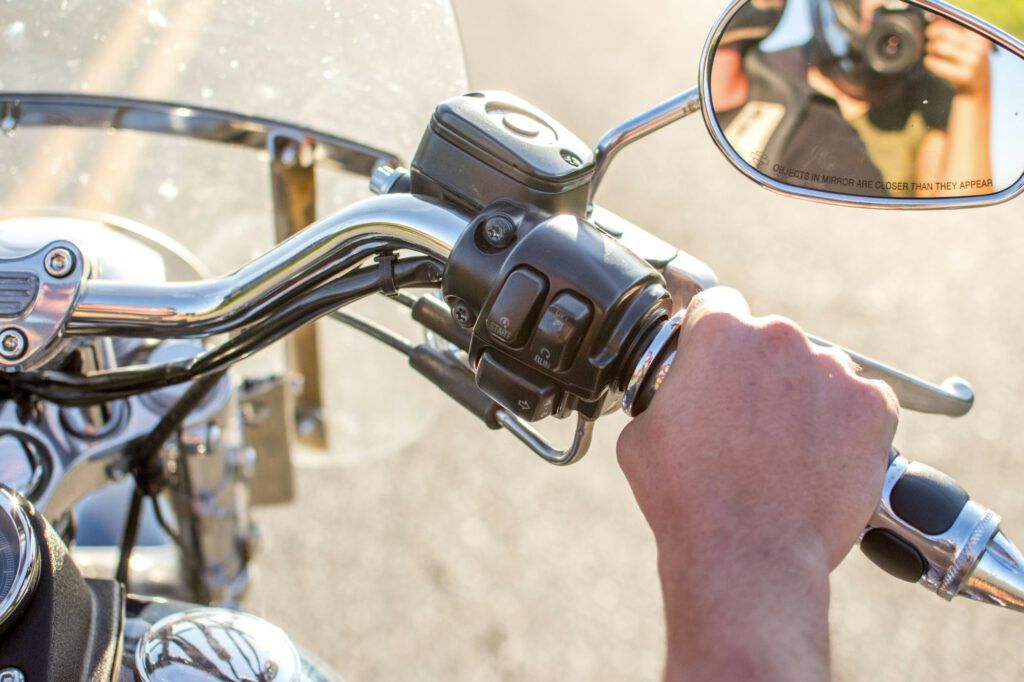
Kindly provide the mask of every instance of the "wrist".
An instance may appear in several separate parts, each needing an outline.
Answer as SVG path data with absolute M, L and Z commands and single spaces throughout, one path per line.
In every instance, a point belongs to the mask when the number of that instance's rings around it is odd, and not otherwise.
M 722 543 L 717 547 L 659 547 L 659 573 L 663 589 L 667 626 L 668 662 L 665 679 L 738 679 L 789 680 L 799 671 L 799 679 L 828 679 L 829 661 L 828 636 L 829 566 L 822 543 L 783 541 L 768 545 Z

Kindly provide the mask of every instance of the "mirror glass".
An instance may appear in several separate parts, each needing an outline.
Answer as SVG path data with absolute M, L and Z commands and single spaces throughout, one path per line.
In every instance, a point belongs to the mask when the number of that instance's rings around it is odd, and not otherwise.
M 970 29 L 905 2 L 890 0 L 748 0 L 725 25 L 711 62 L 705 98 L 729 148 L 756 171 L 784 185 L 857 197 L 901 199 L 960 198 L 996 194 L 1015 186 L 1024 174 L 1024 60 Z

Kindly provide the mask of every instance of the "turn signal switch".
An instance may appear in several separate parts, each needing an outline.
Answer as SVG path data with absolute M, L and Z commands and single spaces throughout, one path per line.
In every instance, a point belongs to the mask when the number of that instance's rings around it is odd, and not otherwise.
M 860 538 L 861 549 L 875 564 L 895 577 L 920 584 L 948 601 L 958 596 L 1024 612 L 1024 556 L 1000 529 L 1001 517 L 971 499 L 965 490 L 950 477 L 926 465 L 909 461 L 892 450 L 881 500 Z M 659 328 L 638 360 L 624 392 L 622 407 L 629 416 L 637 416 L 648 407 L 675 359 L 679 331 L 683 317 L 682 311 Z

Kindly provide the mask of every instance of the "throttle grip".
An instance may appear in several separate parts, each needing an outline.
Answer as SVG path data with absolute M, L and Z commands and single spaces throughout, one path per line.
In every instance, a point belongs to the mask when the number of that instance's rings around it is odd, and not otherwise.
M 945 474 L 921 463 L 908 461 L 892 448 L 880 502 L 860 537 L 861 549 L 873 563 L 898 579 L 920 584 L 948 601 L 959 596 L 1024 612 L 1024 556 L 1000 530 L 1001 517 L 973 500 L 957 482 Z M 685 311 L 676 314 L 655 333 L 639 358 L 624 390 L 622 409 L 633 418 L 646 410 L 676 358 L 678 337 Z

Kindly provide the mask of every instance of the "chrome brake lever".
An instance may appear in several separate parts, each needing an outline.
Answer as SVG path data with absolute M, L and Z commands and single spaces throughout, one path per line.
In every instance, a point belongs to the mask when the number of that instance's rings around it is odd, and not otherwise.
M 599 206 L 593 206 L 591 221 L 662 273 L 676 306 L 685 308 L 693 297 L 701 291 L 719 284 L 714 272 L 700 260 L 681 251 L 630 222 Z M 903 408 L 919 412 L 957 417 L 967 414 L 973 406 L 974 392 L 968 382 L 958 377 L 950 377 L 938 385 L 917 378 L 870 358 L 809 334 L 811 341 L 821 346 L 841 348 L 861 367 L 860 376 L 884 381 L 893 389 Z
M 846 352 L 861 369 L 858 373 L 862 377 L 883 381 L 890 386 L 904 409 L 925 413 L 959 417 L 966 415 L 973 406 L 975 395 L 973 389 L 967 381 L 958 377 L 950 377 L 938 385 L 923 380 L 855 352 L 814 336 L 809 335 L 811 342 L 824 347 L 835 347 Z
M 939 386 L 912 376 L 872 359 L 810 335 L 811 341 L 821 346 L 839 348 L 848 354 L 860 367 L 859 373 L 862 377 L 884 381 L 891 387 L 903 408 L 914 411 L 956 417 L 966 415 L 974 404 L 974 392 L 966 380 L 954 377 L 947 379 Z M 675 358 L 675 348 L 685 312 L 684 310 L 677 313 L 652 340 L 633 374 L 625 391 L 623 409 L 632 416 L 643 410 L 659 386 Z

